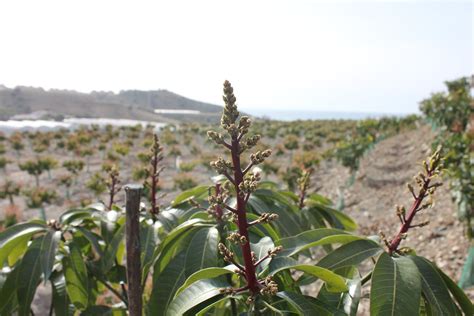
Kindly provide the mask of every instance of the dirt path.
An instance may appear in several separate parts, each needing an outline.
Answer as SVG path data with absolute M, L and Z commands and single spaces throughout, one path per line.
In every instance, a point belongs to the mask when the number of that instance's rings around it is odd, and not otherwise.
M 359 233 L 365 235 L 378 235 L 381 230 L 388 238 L 395 235 L 399 227 L 399 222 L 395 213 L 395 204 L 410 206 L 412 198 L 405 185 L 421 170 L 421 162 L 430 154 L 430 146 L 433 136 L 429 127 L 423 126 L 418 129 L 395 136 L 378 143 L 362 160 L 354 185 L 344 190 L 345 211 L 356 220 L 359 225 Z M 464 262 L 467 255 L 469 244 L 465 236 L 464 225 L 457 220 L 456 208 L 451 199 L 448 180 L 443 180 L 444 184 L 435 194 L 435 205 L 432 209 L 428 209 L 418 216 L 416 222 L 431 221 L 428 226 L 412 230 L 402 245 L 415 249 L 418 254 L 432 260 L 446 273 L 455 280 L 459 280 Z M 326 163 L 315 175 L 315 180 L 323 186 L 321 193 L 328 196 L 337 201 L 338 197 L 337 193 L 341 188 L 344 182 L 349 176 L 348 171 L 335 163 Z M 474 288 L 467 291 L 471 299 L 474 299 Z

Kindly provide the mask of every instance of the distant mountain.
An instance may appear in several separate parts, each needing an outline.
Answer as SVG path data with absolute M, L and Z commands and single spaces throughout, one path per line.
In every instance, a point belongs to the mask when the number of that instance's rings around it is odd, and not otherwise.
M 118 94 L 111 92 L 93 92 L 89 94 L 68 90 L 46 90 L 39 88 L 21 86 L 10 88 L 0 85 L 0 120 L 12 118 L 16 115 L 23 117 L 27 114 L 41 113 L 42 118 L 60 119 L 64 117 L 86 117 L 119 118 L 165 122 L 189 121 L 214 122 L 219 119 L 223 107 L 216 105 L 197 101 L 187 98 L 166 90 L 142 91 L 136 90 L 122 90 Z M 154 109 L 192 110 L 201 112 L 199 114 L 155 114 Z

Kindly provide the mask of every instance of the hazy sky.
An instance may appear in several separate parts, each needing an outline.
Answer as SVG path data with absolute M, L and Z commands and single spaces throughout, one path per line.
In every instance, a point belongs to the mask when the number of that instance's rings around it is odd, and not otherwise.
M 225 78 L 233 83 L 241 108 L 347 111 L 371 111 L 395 113 L 416 111 L 420 100 L 443 87 L 442 81 L 473 73 L 474 55 L 473 47 L 474 9 L 472 1 L 391 1 L 209 1 L 205 0 L 183 1 L 87 1 L 12 0 L 0 2 L 0 82 L 8 86 L 23 85 L 71 89 L 87 92 L 92 90 L 151 89 L 167 89 L 194 99 L 221 104 L 221 85 Z

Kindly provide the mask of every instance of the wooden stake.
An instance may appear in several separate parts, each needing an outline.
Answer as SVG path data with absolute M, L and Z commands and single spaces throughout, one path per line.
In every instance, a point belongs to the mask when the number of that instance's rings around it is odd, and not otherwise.
M 140 209 L 140 202 L 141 192 L 143 187 L 141 185 L 131 184 L 125 187 L 126 199 L 126 228 L 125 232 L 126 236 L 126 250 L 128 291 L 129 315 L 132 316 L 142 316 L 142 290 L 141 286 L 140 237 L 139 221 Z

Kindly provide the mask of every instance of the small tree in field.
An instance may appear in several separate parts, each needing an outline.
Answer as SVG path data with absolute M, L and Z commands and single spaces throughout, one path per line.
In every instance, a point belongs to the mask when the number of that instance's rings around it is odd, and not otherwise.
M 16 154 L 19 159 L 21 151 L 24 149 L 23 136 L 19 133 L 16 133 L 12 134 L 9 140 L 12 148 L 16 153 Z
M 65 195 L 67 200 L 70 200 L 70 189 L 73 183 L 73 179 L 72 175 L 68 174 L 66 175 L 62 175 L 59 179 L 59 184 L 65 187 L 65 191 L 66 193 Z
M 7 164 L 11 162 L 11 161 L 6 158 L 7 157 L 1 156 L 0 157 L 0 170 L 1 168 L 6 175 L 7 170 L 6 172 L 6 170 Z
M 3 185 L 0 189 L 0 198 L 3 199 L 8 198 L 10 205 L 14 206 L 14 196 L 18 196 L 20 193 L 20 189 L 21 189 L 20 185 L 11 180 L 7 179 L 4 183 Z
M 38 187 L 33 189 L 27 190 L 24 191 L 24 194 L 27 199 L 27 207 L 34 209 L 40 209 L 40 218 L 45 222 L 47 218 L 45 209 L 45 205 L 50 204 L 56 199 L 56 192 L 42 188 Z
M 77 183 L 77 178 L 80 172 L 83 170 L 84 166 L 84 162 L 81 160 L 68 160 L 64 162 L 63 163 L 63 167 L 67 169 L 66 170 L 70 172 L 74 179 L 74 182 Z
M 41 165 L 43 170 L 47 171 L 49 179 L 51 179 L 51 170 L 56 168 L 58 165 L 58 161 L 55 159 L 51 157 L 45 157 L 38 160 Z
M 19 164 L 19 168 L 24 171 L 33 176 L 35 180 L 36 186 L 38 188 L 40 184 L 39 179 L 40 175 L 45 171 L 44 166 L 40 159 L 36 159 L 38 160 L 29 160 L 23 163 Z
M 86 182 L 86 187 L 93 192 L 96 198 L 99 198 L 101 194 L 105 192 L 107 188 L 106 183 L 106 181 L 103 176 L 99 173 L 94 173 L 87 183 Z

